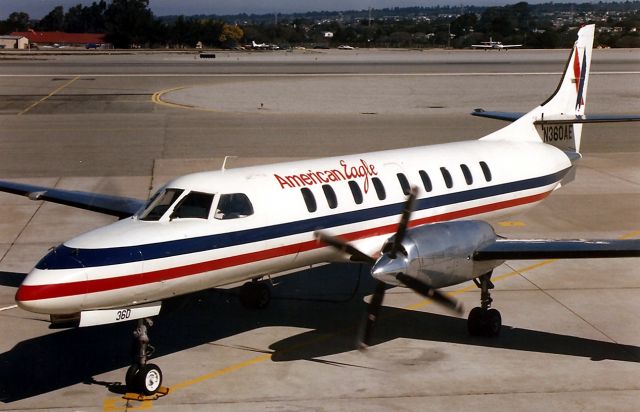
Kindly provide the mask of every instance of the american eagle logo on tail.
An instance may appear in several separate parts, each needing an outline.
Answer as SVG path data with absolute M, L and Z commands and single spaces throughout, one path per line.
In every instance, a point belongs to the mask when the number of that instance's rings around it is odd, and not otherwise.
M 583 53 L 582 64 L 580 64 L 580 58 L 577 46 L 575 49 L 574 62 L 573 66 L 576 85 L 577 94 L 576 105 L 576 109 L 578 109 L 584 105 L 583 93 L 585 82 L 585 78 L 582 74 L 586 73 L 586 65 L 587 61 L 586 56 L 586 49 Z

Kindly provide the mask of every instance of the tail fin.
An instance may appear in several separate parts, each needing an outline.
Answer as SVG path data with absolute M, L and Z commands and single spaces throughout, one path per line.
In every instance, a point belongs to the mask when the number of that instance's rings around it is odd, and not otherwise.
M 578 37 L 572 49 L 562 77 L 556 91 L 542 104 L 524 115 L 510 125 L 483 138 L 487 140 L 540 141 L 553 145 L 567 151 L 579 152 L 583 119 L 585 111 L 595 25 L 588 25 L 581 28 L 578 32 Z

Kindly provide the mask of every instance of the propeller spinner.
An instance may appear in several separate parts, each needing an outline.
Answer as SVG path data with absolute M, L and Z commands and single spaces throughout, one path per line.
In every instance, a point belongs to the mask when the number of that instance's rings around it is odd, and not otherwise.
M 316 236 L 319 241 L 350 255 L 352 261 L 367 263 L 372 265 L 371 275 L 378 280 L 373 295 L 367 307 L 367 312 L 358 344 L 360 348 L 365 349 L 370 345 L 374 329 L 387 287 L 386 283 L 379 279 L 386 278 L 395 278 L 400 284 L 411 289 L 417 293 L 457 313 L 463 313 L 462 305 L 456 300 L 438 291 L 416 277 L 409 275 L 407 257 L 403 245 L 417 193 L 417 188 L 413 187 L 405 203 L 395 235 L 391 238 L 392 242 L 385 246 L 380 257 L 376 259 L 364 253 L 342 239 L 317 232 Z

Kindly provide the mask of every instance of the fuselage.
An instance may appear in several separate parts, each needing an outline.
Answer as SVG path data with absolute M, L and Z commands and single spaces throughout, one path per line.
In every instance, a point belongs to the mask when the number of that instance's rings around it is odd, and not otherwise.
M 555 189 L 571 167 L 570 159 L 558 148 L 537 142 L 477 141 L 445 144 L 192 174 L 172 180 L 136 215 L 78 236 L 57 247 L 44 257 L 28 275 L 15 297 L 19 305 L 29 311 L 51 314 L 69 314 L 89 310 L 120 307 L 154 301 L 318 263 L 344 260 L 345 255 L 315 241 L 314 232 L 321 230 L 349 241 L 373 257 L 394 231 L 410 186 L 418 187 L 418 195 L 411 221 L 412 226 L 457 219 L 495 219 L 520 212 L 540 202 Z

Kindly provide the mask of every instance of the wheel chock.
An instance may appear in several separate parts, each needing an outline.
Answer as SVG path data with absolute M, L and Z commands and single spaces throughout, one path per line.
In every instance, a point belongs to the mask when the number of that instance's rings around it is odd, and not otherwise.
M 122 399 L 142 402 L 145 401 L 153 401 L 165 396 L 169 394 L 170 388 L 161 386 L 156 392 L 155 394 L 149 396 L 137 393 L 129 392 L 125 393 Z

